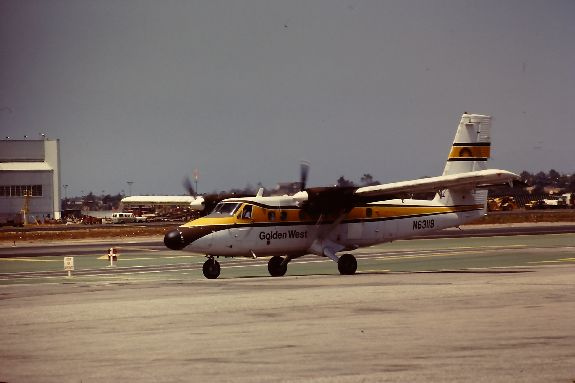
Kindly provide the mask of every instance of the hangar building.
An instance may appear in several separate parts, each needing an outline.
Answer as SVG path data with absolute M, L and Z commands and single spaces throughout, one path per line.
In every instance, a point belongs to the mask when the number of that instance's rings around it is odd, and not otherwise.
M 60 171 L 59 140 L 43 139 L 45 140 L 0 140 L 0 223 L 4 223 L 12 217 L 22 215 L 27 206 L 27 218 L 29 222 L 34 222 L 34 218 L 39 220 L 48 218 L 61 219 L 60 196 Z

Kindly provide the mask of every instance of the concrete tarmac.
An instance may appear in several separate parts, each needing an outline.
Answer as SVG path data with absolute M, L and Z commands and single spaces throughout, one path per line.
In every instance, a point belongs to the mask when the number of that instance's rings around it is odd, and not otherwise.
M 0 382 L 385 382 L 574 382 L 575 375 L 575 264 L 476 271 L 422 273 L 378 273 L 349 276 L 318 275 L 277 278 L 270 277 L 177 281 L 70 283 L 0 286 L 0 340 Z

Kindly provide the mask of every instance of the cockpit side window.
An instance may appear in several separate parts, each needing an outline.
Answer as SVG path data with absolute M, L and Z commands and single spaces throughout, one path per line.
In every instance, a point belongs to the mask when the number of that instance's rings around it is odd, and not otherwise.
M 221 202 L 215 207 L 212 213 L 213 214 L 229 216 L 234 215 L 236 211 L 237 211 L 241 204 L 240 203 L 232 202 Z
M 251 219 L 252 217 L 252 205 L 245 205 L 241 214 L 241 218 L 244 219 Z

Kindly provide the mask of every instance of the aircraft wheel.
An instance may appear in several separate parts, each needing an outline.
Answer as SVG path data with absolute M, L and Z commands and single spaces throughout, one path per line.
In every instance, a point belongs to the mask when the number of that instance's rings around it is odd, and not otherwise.
M 219 277 L 220 273 L 220 263 L 213 258 L 210 258 L 204 263 L 203 268 L 203 272 L 204 276 L 208 279 L 216 279 Z
M 338 263 L 338 269 L 341 275 L 354 275 L 357 269 L 357 262 L 355 257 L 351 254 L 344 254 L 339 258 Z
M 268 270 L 271 276 L 274 277 L 279 277 L 284 276 L 287 271 L 287 264 L 283 264 L 284 260 L 285 259 L 280 256 L 274 256 L 269 260 L 268 265 Z

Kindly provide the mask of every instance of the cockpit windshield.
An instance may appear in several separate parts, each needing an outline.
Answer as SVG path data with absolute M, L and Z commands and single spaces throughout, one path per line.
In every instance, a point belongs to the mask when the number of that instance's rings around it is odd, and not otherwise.
M 241 203 L 235 202 L 221 202 L 216 205 L 216 206 L 210 215 L 229 216 L 231 216 L 235 214 L 235 213 L 241 205 Z

